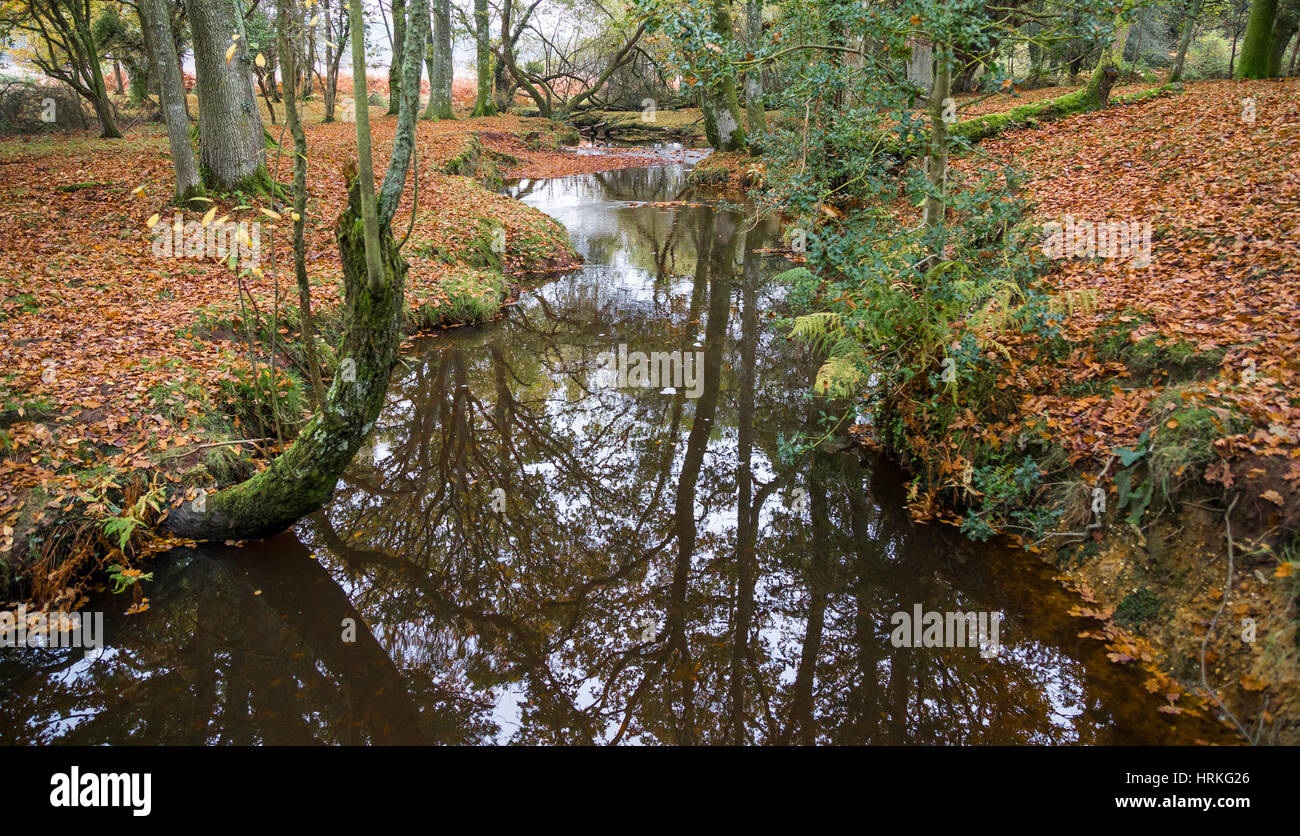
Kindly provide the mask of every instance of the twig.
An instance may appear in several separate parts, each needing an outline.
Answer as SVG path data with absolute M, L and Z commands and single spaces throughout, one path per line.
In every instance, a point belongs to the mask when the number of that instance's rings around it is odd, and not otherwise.
M 1228 550 L 1227 557 L 1228 567 L 1223 596 L 1220 606 L 1206 631 L 1201 647 L 1200 660 L 1201 684 L 1225 716 L 1229 718 L 1249 744 L 1253 745 L 1257 742 L 1223 703 L 1208 683 L 1206 668 L 1206 655 L 1209 642 L 1219 619 L 1228 602 L 1234 571 L 1234 543 L 1231 532 L 1230 516 L 1240 497 L 1239 493 L 1228 507 L 1224 517 Z
M 159 457 L 160 458 L 168 458 L 175 455 L 187 454 L 193 452 L 205 449 L 237 445 L 246 443 L 256 445 L 274 440 L 272 437 L 261 438 L 239 439 L 193 445 L 183 448 L 176 448 Z

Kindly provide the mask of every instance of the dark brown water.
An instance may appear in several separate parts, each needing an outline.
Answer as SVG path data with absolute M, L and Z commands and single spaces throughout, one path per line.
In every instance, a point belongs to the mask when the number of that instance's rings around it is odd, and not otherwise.
M 565 222 L 588 265 L 522 299 L 502 321 L 424 340 L 394 373 L 388 406 L 329 507 L 283 536 L 248 547 L 187 551 L 157 562 L 148 613 L 126 617 L 124 598 L 106 600 L 108 637 L 105 651 L 0 650 L 0 743 L 964 743 L 1170 743 L 1226 739 L 1208 722 L 1160 714 L 1138 671 L 1108 662 L 1099 643 L 1077 636 L 1093 624 L 1065 615 L 1073 603 L 1036 559 L 908 521 L 899 472 L 845 451 L 834 429 L 844 409 L 807 396 L 818 361 L 765 323 L 782 305 L 782 288 L 768 279 L 790 265 L 756 251 L 778 239 L 777 229 L 708 206 L 644 206 L 646 202 L 703 200 L 687 192 L 682 165 L 517 184 L 518 195 Z M 971 647 L 896 648 L 890 639 L 892 613 L 923 610 L 999 613 L 999 653 L 988 659 Z M 613 388 L 615 373 L 598 369 L 599 354 L 631 351 L 702 351 L 704 372 L 694 385 Z

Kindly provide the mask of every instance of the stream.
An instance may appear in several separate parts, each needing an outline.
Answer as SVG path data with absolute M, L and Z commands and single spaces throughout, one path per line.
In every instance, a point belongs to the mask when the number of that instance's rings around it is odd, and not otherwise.
M 328 506 L 279 537 L 245 546 L 180 550 L 156 561 L 147 612 L 125 617 L 128 595 L 91 602 L 106 612 L 104 649 L 0 649 L 0 744 L 472 744 L 802 744 L 1172 744 L 1227 740 L 1209 720 L 1161 713 L 1140 669 L 1108 661 L 1103 643 L 1079 635 L 1097 623 L 1067 614 L 1082 601 L 1064 591 L 1040 559 L 1000 545 L 973 543 L 948 526 L 913 524 L 905 507 L 905 476 L 888 463 L 848 447 L 837 428 L 845 407 L 808 395 L 819 360 L 768 322 L 784 308 L 783 287 L 770 279 L 792 265 L 763 249 L 779 245 L 780 229 L 717 207 L 686 184 L 689 162 L 511 184 L 510 193 L 564 222 L 586 265 L 521 297 L 498 321 L 418 340 L 393 373 L 387 406 Z M 981 646 L 895 647 L 894 613 L 983 613 L 996 628 Z

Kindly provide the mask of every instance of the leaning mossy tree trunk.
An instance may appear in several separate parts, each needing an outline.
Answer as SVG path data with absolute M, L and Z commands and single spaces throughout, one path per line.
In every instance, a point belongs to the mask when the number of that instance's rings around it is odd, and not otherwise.
M 1273 27 L 1277 12 L 1279 0 L 1253 0 L 1242 45 L 1237 71 L 1237 77 L 1243 79 L 1259 79 L 1268 77 L 1268 67 Z
M 252 539 L 273 535 L 323 506 L 331 497 L 339 477 L 351 461 L 376 420 L 385 401 L 389 375 L 398 358 L 407 266 L 398 252 L 389 227 L 382 228 L 380 237 L 383 278 L 377 291 L 370 288 L 360 194 L 361 181 L 354 166 L 348 166 L 349 203 L 337 222 L 335 233 L 342 260 L 344 277 L 343 340 L 339 348 L 340 368 L 315 415 L 302 430 L 297 440 L 262 472 L 238 485 L 173 509 L 164 523 L 169 533 L 197 540 Z
M 391 232 L 392 221 L 409 170 L 417 115 L 419 84 L 428 17 L 428 0 L 411 0 L 412 22 L 404 48 L 403 77 L 412 83 L 404 87 L 392 156 L 376 203 L 373 182 L 358 165 L 347 165 L 348 204 L 334 227 L 344 273 L 343 338 L 338 350 L 340 365 L 323 402 L 294 443 L 259 474 L 238 485 L 173 509 L 164 522 L 166 530 L 177 536 L 200 540 L 249 539 L 273 535 L 323 506 L 330 499 L 337 481 L 374 425 L 385 402 L 390 373 L 398 358 L 401 340 L 407 267 Z M 354 31 L 359 31 L 360 0 L 352 0 Z M 370 146 L 358 147 L 363 159 Z M 377 223 L 378 237 L 367 229 Z M 358 107 L 358 134 L 363 130 Z M 364 56 L 355 64 L 364 66 Z

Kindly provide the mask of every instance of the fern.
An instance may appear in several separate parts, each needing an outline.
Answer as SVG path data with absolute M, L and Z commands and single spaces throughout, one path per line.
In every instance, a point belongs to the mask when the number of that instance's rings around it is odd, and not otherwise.
M 855 395 L 864 375 L 859 367 L 852 359 L 842 356 L 835 356 L 827 360 L 818 370 L 813 389 L 819 394 L 835 398 L 846 398 Z

